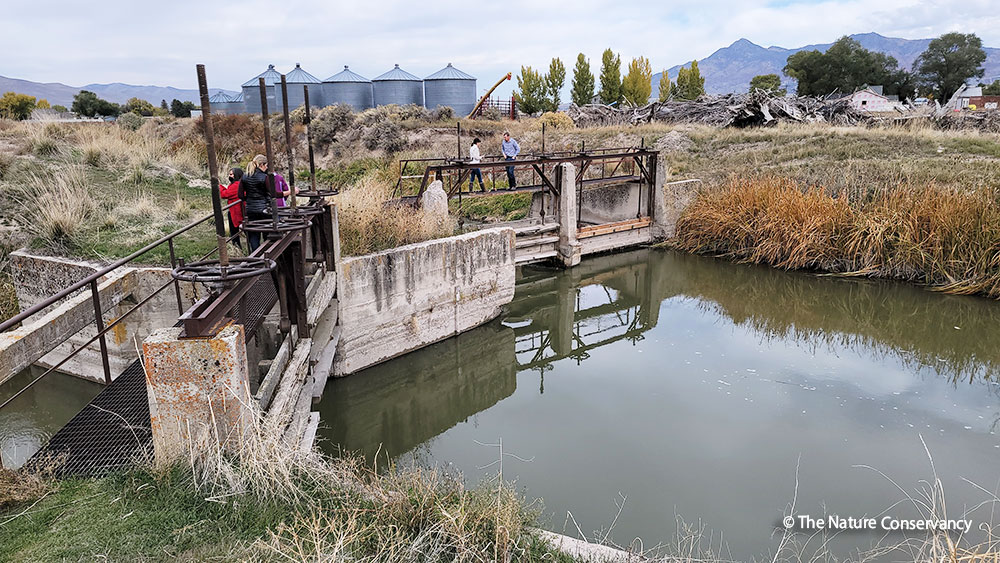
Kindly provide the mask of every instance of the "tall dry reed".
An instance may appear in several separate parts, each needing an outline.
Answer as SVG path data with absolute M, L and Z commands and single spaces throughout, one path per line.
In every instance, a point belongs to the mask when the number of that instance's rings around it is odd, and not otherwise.
M 981 294 L 1000 299 L 1000 210 L 997 191 L 989 188 L 967 189 L 942 188 L 932 185 L 902 185 L 888 189 L 858 189 L 831 194 L 821 187 L 807 187 L 787 179 L 770 176 L 732 180 L 721 189 L 702 192 L 679 219 L 675 246 L 691 252 L 710 254 L 787 269 L 811 269 L 834 273 L 898 279 L 926 284 L 951 293 Z

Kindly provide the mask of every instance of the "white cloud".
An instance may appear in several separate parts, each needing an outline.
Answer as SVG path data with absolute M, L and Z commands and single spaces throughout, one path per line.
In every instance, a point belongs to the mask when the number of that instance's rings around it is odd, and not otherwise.
M 478 77 L 481 90 L 508 71 L 517 72 L 522 64 L 545 69 L 553 56 L 559 56 L 569 68 L 581 50 L 597 71 L 603 49 L 609 46 L 622 55 L 623 67 L 633 56 L 648 56 L 655 70 L 706 56 L 742 37 L 763 45 L 795 46 L 829 42 L 845 34 L 873 31 L 886 35 L 912 38 L 932 37 L 948 31 L 976 32 L 988 46 L 1000 46 L 1000 19 L 993 0 L 943 1 L 884 0 L 876 5 L 866 0 L 780 1 L 684 0 L 668 3 L 649 3 L 627 0 L 613 4 L 588 0 L 573 2 L 511 1 L 479 4 L 453 0 L 431 3 L 388 1 L 318 3 L 299 0 L 270 1 L 142 3 L 119 0 L 104 1 L 98 10 L 80 11 L 76 3 L 45 0 L 29 4 L 19 3 L 5 9 L 5 32 L 0 38 L 0 52 L 4 53 L 0 74 L 37 81 L 57 81 L 75 85 L 99 82 L 122 82 L 195 88 L 194 64 L 206 63 L 212 86 L 234 89 L 272 63 L 285 72 L 298 62 L 322 80 L 346 65 L 370 78 L 397 64 L 422 77 L 450 62 Z M 511 82 L 499 91 L 509 96 Z

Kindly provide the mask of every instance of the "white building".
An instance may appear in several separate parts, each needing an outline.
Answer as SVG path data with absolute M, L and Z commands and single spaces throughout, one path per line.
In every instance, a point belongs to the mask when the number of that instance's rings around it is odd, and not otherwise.
M 894 100 L 887 96 L 883 95 L 883 86 L 873 86 L 854 92 L 850 97 L 850 105 L 856 109 L 863 111 L 874 112 L 894 111 L 899 104 L 898 98 Z

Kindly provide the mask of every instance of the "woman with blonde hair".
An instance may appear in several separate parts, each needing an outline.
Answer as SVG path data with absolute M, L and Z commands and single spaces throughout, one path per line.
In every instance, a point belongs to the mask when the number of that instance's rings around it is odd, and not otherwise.
M 270 219 L 270 207 L 272 203 L 268 200 L 274 198 L 274 194 L 267 189 L 267 176 L 268 164 L 266 156 L 257 154 L 248 164 L 246 172 L 240 181 L 238 193 L 240 199 L 245 202 L 245 220 L 265 220 Z M 252 253 L 260 244 L 260 232 L 247 232 L 248 249 Z

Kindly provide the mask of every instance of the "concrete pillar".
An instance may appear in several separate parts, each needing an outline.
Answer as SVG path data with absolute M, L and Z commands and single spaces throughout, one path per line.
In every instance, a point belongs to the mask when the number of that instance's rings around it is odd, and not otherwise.
M 423 210 L 425 221 L 427 221 L 435 228 L 442 226 L 448 221 L 448 195 L 443 189 L 443 184 L 441 180 L 434 180 L 425 191 L 421 199 L 421 206 Z
M 559 187 L 558 215 L 560 220 L 558 253 L 560 259 L 565 267 L 571 267 L 580 263 L 582 246 L 577 239 L 577 226 L 578 216 L 577 195 L 575 179 L 575 167 L 569 163 L 565 163 L 558 166 L 556 170 L 556 182 Z
M 563 276 L 559 283 L 556 300 L 556 314 L 550 329 L 550 345 L 557 354 L 564 355 L 570 354 L 573 349 L 577 292 L 568 276 Z
M 181 328 L 158 329 L 143 342 L 143 349 L 156 465 L 163 465 L 188 456 L 193 449 L 220 444 L 223 448 L 232 450 L 239 446 L 245 426 L 257 412 L 250 396 L 247 359 L 243 325 L 231 324 L 211 338 L 179 339 Z
M 701 181 L 668 182 L 669 170 L 666 153 L 660 152 L 656 158 L 655 175 L 654 180 L 651 234 L 654 240 L 662 240 L 674 237 L 676 233 L 676 224 L 681 214 L 694 199 L 698 190 L 701 186 Z

